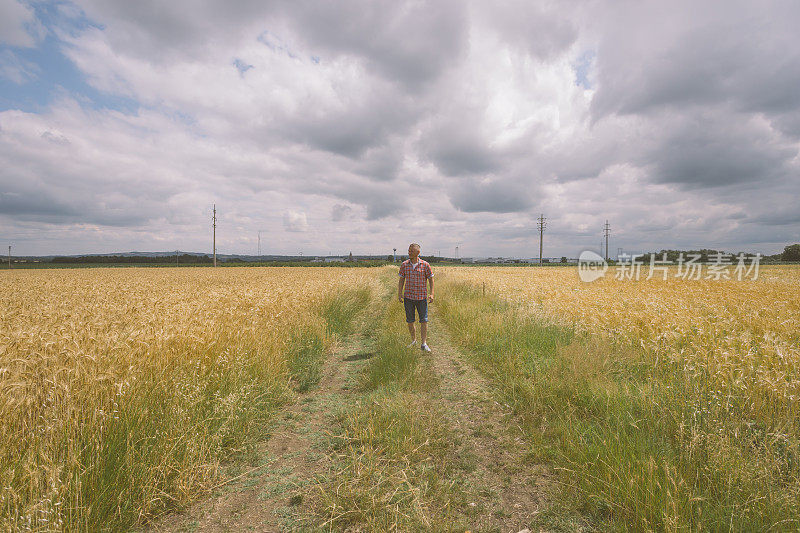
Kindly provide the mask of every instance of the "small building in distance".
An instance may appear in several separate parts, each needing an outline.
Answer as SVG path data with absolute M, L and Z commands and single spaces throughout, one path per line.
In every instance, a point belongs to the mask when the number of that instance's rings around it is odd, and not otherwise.
M 341 257 L 325 257 L 324 260 L 326 263 L 337 262 L 345 262 L 345 258 Z

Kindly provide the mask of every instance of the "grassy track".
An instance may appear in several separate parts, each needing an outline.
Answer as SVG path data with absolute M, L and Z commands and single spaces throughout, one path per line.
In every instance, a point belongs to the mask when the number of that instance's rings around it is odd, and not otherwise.
M 435 308 L 431 310 L 431 338 L 434 354 L 426 354 L 417 348 L 409 348 L 403 309 L 394 299 L 394 279 L 393 275 L 384 279 L 387 290 L 376 314 L 368 324 L 374 354 L 357 374 L 357 395 L 354 403 L 336 412 L 334 432 L 329 445 L 332 468 L 319 488 L 322 496 L 316 511 L 323 518 L 322 529 L 364 531 L 517 531 L 537 523 L 544 491 L 540 485 L 545 476 L 503 422 L 503 413 L 491 399 L 483 380 L 460 365 L 458 352 L 450 345 Z
M 593 517 L 599 530 L 681 530 L 790 531 L 800 528 L 800 473 L 797 435 L 781 434 L 778 426 L 741 432 L 735 429 L 745 427 L 733 408 L 730 420 L 714 420 L 703 406 L 710 396 L 709 380 L 700 383 L 688 379 L 677 365 L 657 365 L 640 350 L 576 334 L 568 328 L 543 323 L 522 310 L 484 293 L 479 286 L 438 282 L 439 312 L 462 347 L 469 352 L 475 365 L 496 385 L 499 396 L 513 407 L 528 438 L 543 459 L 557 467 L 565 485 L 560 498 L 563 515 L 584 511 Z
M 441 483 L 449 442 L 447 425 L 442 423 L 443 418 L 427 394 L 435 384 L 429 361 L 423 358 L 420 350 L 408 350 L 400 328 L 402 309 L 392 303 L 391 294 L 382 295 L 381 311 L 368 325 L 375 355 L 366 364 L 358 379 L 361 396 L 354 405 L 339 412 L 336 417 L 337 429 L 331 442 L 331 453 L 336 457 L 335 468 L 329 482 L 320 486 L 322 497 L 319 513 L 326 518 L 324 525 L 338 531 L 353 526 L 368 531 L 386 531 L 449 530 L 448 521 L 442 519 L 448 488 Z

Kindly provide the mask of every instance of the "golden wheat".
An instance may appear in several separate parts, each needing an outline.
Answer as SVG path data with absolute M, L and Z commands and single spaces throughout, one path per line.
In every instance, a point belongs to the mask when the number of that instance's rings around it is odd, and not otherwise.
M 443 269 L 448 279 L 473 283 L 507 300 L 521 304 L 526 312 L 557 322 L 574 324 L 585 331 L 635 343 L 659 359 L 701 365 L 720 386 L 719 390 L 760 391 L 759 397 L 766 395 L 779 399 L 789 407 L 800 397 L 800 266 L 762 266 L 757 280 L 684 280 L 675 277 L 674 268 L 665 282 L 659 274 L 651 280 L 617 280 L 610 271 L 603 279 L 590 283 L 581 282 L 576 268 L 484 267 L 460 267 Z
M 539 445 L 554 449 L 568 485 L 579 489 L 583 502 L 608 529 L 797 531 L 800 521 L 800 408 L 800 269 L 796 266 L 763 267 L 757 280 L 732 281 L 663 279 L 617 280 L 612 277 L 590 283 L 580 282 L 577 268 L 482 267 L 440 268 L 440 311 L 468 347 L 472 347 L 507 392 L 508 401 L 531 418 L 530 434 L 536 438 L 549 437 Z M 514 303 L 499 306 L 492 297 Z M 567 327 L 541 327 L 554 322 Z M 488 298 L 480 297 L 483 286 Z
M 190 498 L 213 477 L 222 451 L 237 447 L 246 425 L 261 414 L 251 407 L 277 404 L 289 393 L 286 354 L 291 341 L 308 332 L 324 337 L 324 328 L 317 308 L 335 288 L 374 284 L 374 275 L 365 269 L 304 268 L 148 269 L 120 269 L 35 270 L 2 272 L 0 283 L 0 529 L 60 530 L 89 528 L 99 520 L 111 520 L 124 525 L 129 515 L 144 517 L 164 507 Z M 135 487 L 123 495 L 96 492 L 125 484 Z M 99 516 L 99 507 L 107 507 L 107 516 Z

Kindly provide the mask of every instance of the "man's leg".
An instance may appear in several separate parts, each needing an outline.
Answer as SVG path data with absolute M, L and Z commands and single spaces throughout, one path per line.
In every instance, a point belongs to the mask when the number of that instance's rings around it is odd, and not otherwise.
M 415 326 L 413 322 L 407 322 L 408 329 L 411 336 L 412 342 L 416 340 Z M 422 324 L 422 331 L 424 332 L 426 331 L 425 324 Z M 425 333 L 423 333 L 423 339 L 425 339 Z
M 404 306 L 407 322 L 408 329 L 411 336 L 412 342 L 415 342 L 416 338 L 415 328 L 414 323 L 415 319 L 414 310 L 414 306 L 412 301 L 404 298 Z
M 420 324 L 421 338 L 421 345 L 424 346 L 427 344 L 427 325 L 428 317 L 427 300 L 423 300 L 420 302 L 418 302 L 418 311 Z

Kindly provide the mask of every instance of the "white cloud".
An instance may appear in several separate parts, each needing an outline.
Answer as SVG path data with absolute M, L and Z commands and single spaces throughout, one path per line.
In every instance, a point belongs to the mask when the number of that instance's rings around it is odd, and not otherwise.
M 101 94 L 126 97 L 142 104 L 134 114 L 94 108 L 76 95 L 65 94 L 39 113 L 0 112 L 0 230 L 26 243 L 31 252 L 117 251 L 126 248 L 207 249 L 212 201 L 220 208 L 218 240 L 221 251 L 254 252 L 258 230 L 265 231 L 262 248 L 269 253 L 385 252 L 411 241 L 424 241 L 428 249 L 451 250 L 457 241 L 469 255 L 531 254 L 535 215 L 544 212 L 550 219 L 548 243 L 556 256 L 572 252 L 577 244 L 599 241 L 602 220 L 613 220 L 617 242 L 627 248 L 697 246 L 778 246 L 780 240 L 800 239 L 790 202 L 800 194 L 797 180 L 800 101 L 797 91 L 800 42 L 793 30 L 800 15 L 790 3 L 759 7 L 760 27 L 746 24 L 755 8 L 739 3 L 704 7 L 691 3 L 623 9 L 604 2 L 553 3 L 341 2 L 327 7 L 304 1 L 290 3 L 179 1 L 166 3 L 77 1 L 96 25 L 74 33 L 60 32 L 64 52 Z M 0 73 L 13 80 L 31 80 L 37 71 L 7 50 L 0 53 Z M 16 12 L 17 43 L 36 44 L 24 28 L 36 23 L 30 10 L 8 2 Z
M 303 232 L 308 231 L 308 224 L 306 215 L 304 212 L 300 212 L 289 210 L 284 213 L 283 218 L 283 224 L 286 231 L 293 232 Z
M 12 46 L 23 47 L 29 47 L 34 45 L 36 41 L 35 36 L 40 35 L 40 26 L 36 20 L 32 8 L 17 0 L 2 0 L 0 3 L 0 43 L 4 43 Z

